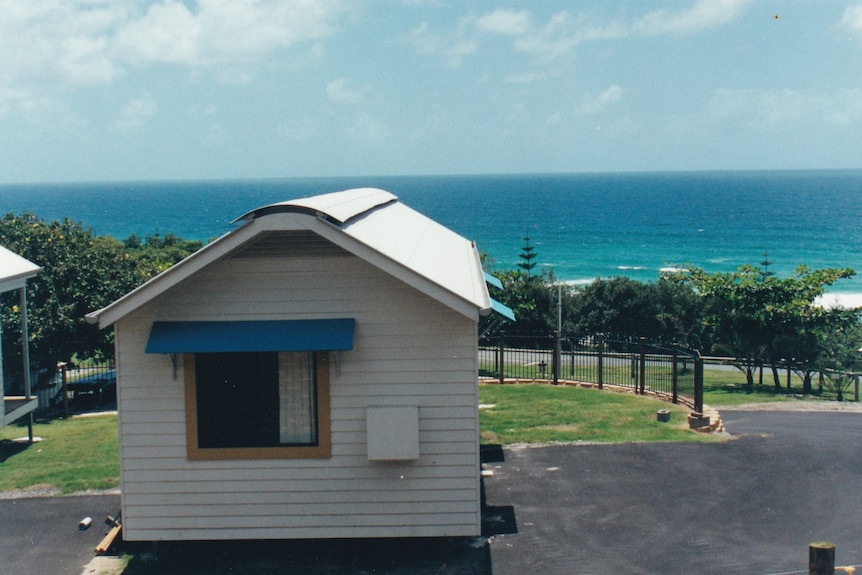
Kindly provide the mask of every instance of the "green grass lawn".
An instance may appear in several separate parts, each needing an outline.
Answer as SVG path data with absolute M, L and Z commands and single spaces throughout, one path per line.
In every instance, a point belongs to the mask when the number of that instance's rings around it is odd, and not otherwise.
M 479 387 L 481 436 L 483 442 L 496 444 L 573 442 L 584 441 L 605 443 L 679 441 L 717 441 L 717 437 L 689 430 L 686 419 L 689 409 L 652 398 L 599 390 L 537 384 L 500 385 L 484 384 Z M 14 425 L 0 429 L 0 492 L 40 486 L 56 488 L 61 494 L 116 487 L 119 483 L 117 415 L 101 415 L 36 423 L 34 434 L 44 439 L 30 447 L 10 440 L 27 435 L 26 427 Z M 772 401 L 797 401 L 802 384 L 794 379 L 789 397 L 786 390 L 776 391 L 770 380 L 749 390 L 741 372 L 705 370 L 705 403 L 717 408 L 745 403 Z M 656 412 L 660 409 L 670 409 L 672 418 L 666 423 L 657 421 Z
M 745 376 L 740 370 L 719 370 L 711 369 L 707 366 L 704 371 L 704 403 L 717 408 L 726 407 L 748 403 L 760 403 L 782 401 L 838 401 L 835 391 L 829 384 L 820 388 L 818 381 L 813 382 L 814 394 L 802 396 L 803 384 L 802 379 L 796 374 L 792 375 L 789 390 L 787 386 L 786 371 L 780 371 L 781 389 L 775 388 L 771 370 L 765 370 L 761 386 L 758 373 L 755 377 L 755 383 L 751 388 L 747 385 Z M 854 401 L 854 388 L 845 391 L 844 401 Z
M 11 425 L 0 429 L 0 491 L 37 487 L 54 487 L 63 495 L 79 491 L 108 489 L 119 486 L 119 461 L 117 415 L 98 415 L 37 423 L 34 427 L 34 436 L 43 438 L 40 442 L 30 445 L 11 442 L 12 438 L 27 437 L 27 426 Z
M 574 442 L 581 441 L 612 443 L 644 441 L 717 441 L 715 436 L 689 430 L 686 418 L 690 410 L 685 407 L 647 397 L 583 388 L 537 384 L 518 384 L 508 385 L 482 384 L 480 388 L 480 422 L 482 443 L 494 444 Z M 658 422 L 656 414 L 659 409 L 670 409 L 671 415 L 670 422 Z

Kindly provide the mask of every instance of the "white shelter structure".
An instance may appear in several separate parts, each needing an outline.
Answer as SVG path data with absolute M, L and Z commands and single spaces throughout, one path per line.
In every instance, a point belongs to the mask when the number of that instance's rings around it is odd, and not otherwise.
M 365 188 L 294 200 L 257 209 L 239 218 L 240 226 L 114 303 L 87 316 L 102 327 L 114 326 L 117 364 L 123 531 L 126 540 L 148 541 L 169 540 L 475 536 L 481 532 L 478 396 L 477 323 L 493 309 L 475 244 L 403 204 L 389 192 Z
M 0 353 L 0 390 L 3 390 L 1 407 L 0 428 L 28 416 L 29 439 L 33 440 L 32 419 L 32 413 L 38 406 L 38 398 L 31 395 L 30 380 L 29 351 L 29 338 L 27 312 L 26 280 L 36 276 L 42 270 L 39 266 L 5 248 L 0 245 L 0 293 L 18 290 L 20 295 L 18 307 L 20 316 L 22 339 L 22 352 L 24 391 L 24 395 L 6 396 L 2 358 L 2 353 Z

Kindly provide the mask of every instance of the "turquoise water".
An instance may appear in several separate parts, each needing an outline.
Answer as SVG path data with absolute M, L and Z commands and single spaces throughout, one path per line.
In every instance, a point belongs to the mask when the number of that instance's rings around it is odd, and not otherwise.
M 288 199 L 356 187 L 379 187 L 394 193 L 404 202 L 474 241 L 490 257 L 490 269 L 514 268 L 525 236 L 530 236 L 540 266 L 553 269 L 557 278 L 575 283 L 622 275 L 643 281 L 657 280 L 661 269 L 691 263 L 712 272 L 731 271 L 746 263 L 759 264 L 767 251 L 772 270 L 785 277 L 802 263 L 812 268 L 852 267 L 862 272 L 862 171 L 714 172 L 326 178 L 305 179 L 21 185 L 0 185 L 0 213 L 28 211 L 48 220 L 69 217 L 101 233 L 123 238 L 131 234 L 172 233 L 188 238 L 209 239 L 231 230 L 231 220 L 254 208 Z M 862 278 L 837 283 L 833 292 L 862 293 Z

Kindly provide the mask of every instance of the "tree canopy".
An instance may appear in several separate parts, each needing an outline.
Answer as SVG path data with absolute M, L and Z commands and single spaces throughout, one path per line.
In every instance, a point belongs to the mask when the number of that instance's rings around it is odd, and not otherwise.
M 0 221 L 0 244 L 43 268 L 42 272 L 27 283 L 31 363 L 35 366 L 52 368 L 58 361 L 70 360 L 74 354 L 81 359 L 112 355 L 112 333 L 87 323 L 83 316 L 112 302 L 201 246 L 201 242 L 190 242 L 171 236 L 150 236 L 142 240 L 131 238 L 124 243 L 110 236 L 98 236 L 91 230 L 69 219 L 47 222 L 31 214 L 16 215 L 9 212 Z M 17 294 L 5 294 L 2 308 L 3 350 L 6 356 L 20 353 L 20 323 L 18 317 Z M 14 369 L 21 361 L 3 362 L 6 369 Z
M 753 383 L 755 369 L 764 365 L 772 368 L 775 385 L 779 388 L 778 367 L 791 367 L 802 374 L 806 393 L 811 391 L 811 375 L 817 371 L 858 369 L 862 360 L 862 329 L 859 310 L 822 307 L 817 301 L 828 287 L 855 274 L 851 268 L 834 268 L 815 270 L 800 265 L 791 277 L 781 278 L 769 269 L 770 262 L 766 252 L 760 267 L 745 265 L 730 273 L 708 273 L 700 268 L 689 266 L 675 273 L 662 275 L 656 282 L 639 282 L 626 277 L 599 278 L 584 286 L 558 285 L 552 271 L 543 270 L 541 274 L 530 274 L 528 265 L 537 255 L 526 237 L 518 269 L 495 273 L 505 288 L 494 296 L 513 309 L 517 318 L 516 330 L 549 333 L 556 329 L 557 290 L 562 289 L 563 332 L 571 336 L 603 333 L 619 337 L 641 337 L 668 342 L 672 341 L 700 349 L 706 354 L 732 357 L 746 374 L 749 383 Z
M 776 367 L 780 361 L 792 361 L 803 368 L 817 366 L 822 360 L 823 342 L 845 327 L 848 321 L 858 322 L 858 314 L 853 311 L 829 309 L 817 304 L 817 299 L 824 294 L 826 288 L 841 279 L 852 277 L 855 273 L 851 268 L 832 268 L 820 270 L 811 270 L 805 266 L 799 266 L 792 277 L 782 278 L 752 265 L 744 265 L 734 272 L 709 274 L 697 267 L 689 267 L 673 275 L 669 280 L 685 285 L 690 285 L 707 301 L 702 323 L 704 341 L 711 342 L 710 353 L 735 357 L 743 361 L 749 383 L 753 383 L 753 371 L 755 367 L 766 364 Z

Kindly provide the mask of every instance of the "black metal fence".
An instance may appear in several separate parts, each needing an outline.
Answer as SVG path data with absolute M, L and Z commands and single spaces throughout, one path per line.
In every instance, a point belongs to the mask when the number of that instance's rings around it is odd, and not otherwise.
M 114 361 L 110 360 L 102 363 L 89 363 L 85 365 L 58 364 L 55 370 L 45 370 L 32 374 L 31 379 L 34 383 L 32 389 L 33 394 L 39 398 L 37 412 L 46 414 L 63 412 L 67 416 L 70 409 L 70 401 L 74 410 L 105 407 L 116 402 L 116 371 Z
M 600 388 L 609 385 L 630 388 L 639 394 L 652 393 L 667 396 L 675 403 L 687 403 L 697 411 L 703 410 L 703 362 L 698 351 L 674 345 L 666 345 L 641 339 L 621 339 L 607 338 L 600 334 L 581 337 L 576 339 L 562 336 L 502 334 L 492 339 L 482 339 L 479 343 L 479 374 L 481 378 L 498 380 L 501 384 L 508 381 L 539 380 L 587 383 L 595 384 Z

